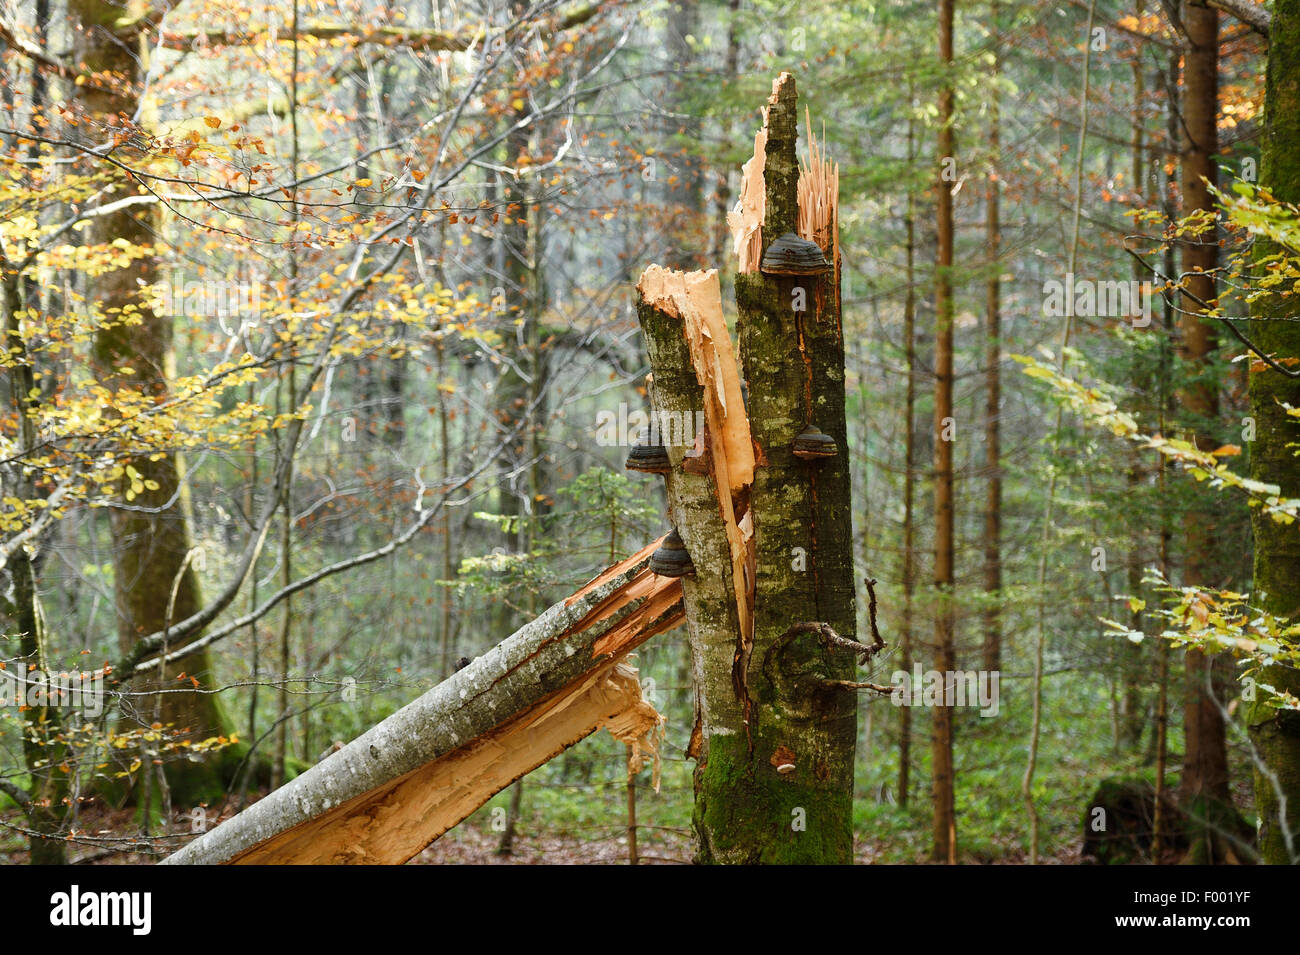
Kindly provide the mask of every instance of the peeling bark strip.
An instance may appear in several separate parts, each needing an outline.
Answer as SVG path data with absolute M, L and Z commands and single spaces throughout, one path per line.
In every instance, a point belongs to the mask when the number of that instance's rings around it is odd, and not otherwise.
M 464 668 L 299 777 L 164 860 L 165 864 L 271 863 L 341 863 L 394 864 L 406 861 L 506 786 L 604 725 L 619 738 L 650 748 L 647 715 L 634 672 L 618 661 L 642 642 L 679 624 L 684 616 L 679 581 L 652 575 L 647 564 L 657 541 L 608 570 Z

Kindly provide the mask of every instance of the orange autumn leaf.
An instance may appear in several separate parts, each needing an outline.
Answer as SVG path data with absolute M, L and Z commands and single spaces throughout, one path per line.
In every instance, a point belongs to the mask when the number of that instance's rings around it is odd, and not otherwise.
M 205 124 L 212 129 L 216 129 L 220 127 L 222 122 L 220 118 L 213 116 L 208 116 L 204 118 Z

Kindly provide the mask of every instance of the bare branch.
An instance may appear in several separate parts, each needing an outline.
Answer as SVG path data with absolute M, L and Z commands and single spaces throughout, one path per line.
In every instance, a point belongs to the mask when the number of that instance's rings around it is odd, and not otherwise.
M 1271 25 L 1271 12 L 1265 8 L 1251 0 L 1206 0 L 1206 5 L 1229 14 L 1247 25 L 1255 32 L 1265 37 L 1269 36 Z

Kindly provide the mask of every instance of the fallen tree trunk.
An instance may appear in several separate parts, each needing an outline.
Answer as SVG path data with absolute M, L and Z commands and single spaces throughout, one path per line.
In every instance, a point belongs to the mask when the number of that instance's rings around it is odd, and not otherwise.
M 299 777 L 165 859 L 162 864 L 399 864 L 408 860 L 506 786 L 603 726 L 634 747 L 653 747 L 660 718 L 642 698 L 635 671 L 619 661 L 644 641 L 678 625 L 684 618 L 680 581 L 652 574 L 647 565 L 658 540 L 602 574 L 458 672 Z

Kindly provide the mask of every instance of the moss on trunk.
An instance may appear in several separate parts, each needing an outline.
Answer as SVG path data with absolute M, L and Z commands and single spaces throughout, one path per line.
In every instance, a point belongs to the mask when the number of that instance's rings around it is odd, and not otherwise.
M 1246 719 L 1258 758 L 1255 779 L 1256 807 L 1259 818 L 1259 848 L 1263 862 L 1277 864 L 1296 863 L 1300 839 L 1300 714 L 1264 706 L 1261 698 L 1246 706 Z M 1300 203 L 1300 0 L 1276 0 L 1270 34 L 1266 90 L 1263 183 L 1280 200 Z M 1288 417 L 1280 403 L 1300 406 L 1300 382 L 1271 370 L 1255 370 L 1250 375 L 1250 409 L 1257 433 L 1251 448 L 1251 478 L 1279 485 L 1284 496 L 1300 496 L 1300 462 L 1292 446 L 1300 437 L 1296 422 Z M 1293 619 L 1300 613 L 1300 525 L 1278 523 L 1254 509 L 1252 519 L 1255 540 L 1254 595 L 1266 610 Z M 1261 351 L 1282 359 L 1300 357 L 1300 324 L 1273 320 L 1293 315 L 1292 298 L 1275 295 L 1260 298 L 1253 307 L 1252 338 Z M 1281 666 L 1265 669 L 1259 681 L 1300 695 L 1300 672 Z M 1258 254 L 1265 257 L 1277 250 L 1261 247 Z

